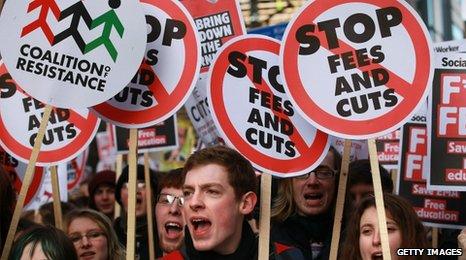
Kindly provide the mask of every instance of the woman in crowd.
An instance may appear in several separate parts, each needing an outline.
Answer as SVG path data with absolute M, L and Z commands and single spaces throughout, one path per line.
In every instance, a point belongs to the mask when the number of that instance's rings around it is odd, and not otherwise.
M 59 259 L 74 260 L 78 259 L 75 249 L 72 243 L 62 231 L 50 226 L 44 227 L 43 225 L 32 229 L 22 234 L 14 244 L 9 258 L 10 260 L 37 259 L 41 259 L 54 260 Z
M 113 229 L 109 219 L 103 214 L 94 210 L 88 209 L 78 209 L 72 211 L 65 216 L 65 229 L 68 236 L 73 243 L 78 255 L 79 259 L 94 260 L 121 260 L 125 259 L 125 253 L 118 241 L 115 231 Z
M 338 152 L 332 146 L 324 159 L 318 167 L 309 173 L 297 177 L 280 180 L 277 196 L 274 200 L 272 211 L 272 219 L 271 240 L 289 246 L 293 246 L 299 248 L 306 259 L 328 259 L 329 257 L 332 231 L 334 208 L 336 197 L 338 173 L 341 162 L 341 158 Z
M 363 199 L 353 214 L 348 226 L 346 240 L 342 252 L 342 259 L 382 259 L 382 250 L 379 232 L 378 221 L 374 195 Z M 428 244 L 425 230 L 412 207 L 409 203 L 399 196 L 390 194 L 384 194 L 384 202 L 386 213 L 387 227 L 391 259 L 393 260 L 400 259 L 396 253 L 399 248 L 426 248 L 430 247 Z M 404 256 L 403 259 L 415 259 L 422 260 L 431 258 L 425 256 Z

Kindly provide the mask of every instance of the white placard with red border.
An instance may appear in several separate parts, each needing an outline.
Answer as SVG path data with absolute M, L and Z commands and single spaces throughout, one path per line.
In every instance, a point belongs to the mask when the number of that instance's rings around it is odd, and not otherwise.
M 238 36 L 226 43 L 219 52 L 209 71 L 208 97 L 215 123 L 228 145 L 234 147 L 249 160 L 260 170 L 282 177 L 291 177 L 303 174 L 315 168 L 323 159 L 328 151 L 331 139 L 327 134 L 316 129 L 301 117 L 295 110 L 284 90 L 278 68 L 280 41 L 264 36 L 256 35 Z
M 28 94 L 44 103 L 63 108 L 78 108 L 89 107 L 104 102 L 119 92 L 133 77 L 142 59 L 146 41 L 145 20 L 139 1 L 133 0 L 86 1 L 76 0 L 16 0 L 6 2 L 0 21 L 0 39 L 9 39 L 0 45 L 3 59 L 12 76 L 24 89 Z
M 18 159 L 24 162 L 28 162 L 32 151 L 35 137 L 38 132 L 43 112 L 45 105 L 29 96 L 18 86 L 6 69 L 4 65 L 0 60 L 0 145 L 9 153 Z M 100 119 L 90 113 L 88 109 L 84 108 L 74 110 L 58 108 L 54 108 L 45 131 L 42 147 L 36 163 L 37 166 L 44 166 L 56 164 L 67 161 L 75 157 L 87 147 L 92 140 L 100 123 Z
M 286 29 L 280 51 L 280 66 L 286 88 L 296 108 L 307 120 L 320 129 L 328 133 L 342 138 L 355 139 L 368 139 L 389 133 L 400 127 L 417 109 L 424 101 L 431 83 L 433 74 L 431 41 L 429 33 L 421 19 L 413 9 L 405 1 L 385 0 L 340 0 L 336 1 L 316 0 L 307 2 L 295 15 Z
M 123 90 L 108 101 L 92 108 L 101 117 L 115 125 L 127 128 L 144 128 L 161 122 L 175 113 L 184 103 L 193 89 L 199 74 L 200 64 L 200 46 L 194 22 L 185 7 L 177 1 L 141 0 L 146 16 L 148 30 L 147 34 L 148 42 L 145 53 L 145 57 L 138 72 L 129 84 Z
M 0 147 L 0 164 L 4 169 L 8 175 L 10 179 L 17 194 L 21 193 L 20 192 L 27 165 L 13 157 Z M 44 167 L 35 167 L 32 180 L 27 193 L 24 204 L 27 208 L 38 194 L 44 178 Z

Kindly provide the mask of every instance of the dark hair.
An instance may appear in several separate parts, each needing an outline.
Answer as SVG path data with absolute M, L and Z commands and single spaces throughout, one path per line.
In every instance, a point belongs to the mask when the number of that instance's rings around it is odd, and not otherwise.
M 89 206 L 91 209 L 98 210 L 96 205 L 95 202 L 95 193 L 97 192 L 98 188 L 102 186 L 102 185 L 106 185 L 114 189 L 115 189 L 116 183 L 116 173 L 113 171 L 109 170 L 105 170 L 103 171 L 97 172 L 91 180 L 88 185 L 89 197 Z
M 64 232 L 51 226 L 38 226 L 40 227 L 33 228 L 21 235 L 14 244 L 12 248 L 12 252 L 9 258 L 11 260 L 16 260 L 20 259 L 22 254 L 24 250 L 28 244 L 32 243 L 31 255 L 33 253 L 38 244 L 40 244 L 45 255 L 49 259 L 56 259 L 77 260 L 78 258 L 73 244 L 67 237 Z
M 250 162 L 238 152 L 228 147 L 219 145 L 206 148 L 195 152 L 189 157 L 183 169 L 183 174 L 186 178 L 186 173 L 195 168 L 212 164 L 216 164 L 225 168 L 228 175 L 228 182 L 233 188 L 237 200 L 240 200 L 242 196 L 248 192 L 256 192 L 257 181 L 255 176 L 255 172 Z
M 383 197 L 386 214 L 390 216 L 397 224 L 401 233 L 401 239 L 402 239 L 400 248 L 425 248 L 429 247 L 427 241 L 426 232 L 416 213 L 410 204 L 406 200 L 399 196 L 388 193 L 384 193 Z M 363 199 L 351 217 L 347 230 L 347 234 L 342 252 L 342 256 L 341 259 L 361 259 L 359 243 L 360 233 L 360 221 L 363 214 L 368 208 L 375 207 L 375 196 L 370 196 Z M 414 257 L 407 257 L 402 259 L 430 259 L 426 256 L 416 256 Z
M 178 168 L 170 170 L 166 173 L 162 173 L 159 175 L 160 179 L 159 180 L 157 189 L 157 193 L 160 193 L 163 188 L 170 188 L 181 189 L 183 184 L 183 168 Z
M 115 198 L 117 202 L 121 205 L 122 205 L 121 196 L 121 188 L 122 190 L 124 184 L 128 182 L 129 178 L 128 176 L 129 172 L 129 166 L 126 166 L 122 171 L 121 175 L 118 179 L 115 189 Z M 138 164 L 136 169 L 137 179 L 138 180 L 145 181 L 144 168 L 145 170 L 144 165 Z M 149 173 L 152 190 L 154 190 L 157 186 L 157 176 L 156 178 L 157 173 L 150 169 L 149 168 Z M 153 193 L 152 196 L 154 195 Z
M 366 159 L 362 160 L 357 160 L 350 163 L 348 175 L 349 175 L 348 185 L 348 189 L 353 186 L 357 184 L 365 184 L 372 185 L 372 173 L 371 168 L 370 161 Z M 383 166 L 379 165 L 379 168 L 383 191 L 389 193 L 393 193 L 393 182 L 391 178 L 389 173 Z
M 42 219 L 42 223 L 45 225 L 55 226 L 55 220 L 54 213 L 53 202 L 49 202 L 47 203 L 42 205 L 39 209 L 39 214 L 41 215 Z M 61 206 L 62 214 L 65 215 L 70 211 L 76 208 L 73 203 L 65 202 L 61 202 L 60 204 Z
M 7 174 L 8 174 L 0 164 L 0 210 L 1 214 L 0 229 L 0 251 L 3 251 L 3 246 L 6 240 L 9 229 L 11 218 L 13 214 L 16 201 L 16 194 L 9 178 Z

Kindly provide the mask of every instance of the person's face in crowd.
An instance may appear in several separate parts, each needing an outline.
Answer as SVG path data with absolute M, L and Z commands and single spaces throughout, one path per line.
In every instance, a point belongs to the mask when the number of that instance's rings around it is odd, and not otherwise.
M 99 211 L 105 214 L 109 214 L 113 213 L 114 209 L 115 201 L 115 189 L 109 185 L 100 185 L 97 189 L 94 195 L 94 201 L 96 206 L 98 210 Z
M 212 250 L 223 255 L 233 253 L 236 249 L 239 243 L 241 235 L 243 215 L 249 214 L 253 209 L 256 201 L 255 193 L 250 192 L 244 194 L 241 199 L 237 199 L 233 188 L 228 181 L 228 174 L 224 167 L 214 164 L 210 164 L 203 166 L 199 166 L 191 170 L 187 173 L 183 187 L 183 193 L 185 197 L 185 217 L 193 242 L 195 248 L 200 251 L 207 251 Z
M 72 221 L 69 225 L 68 230 L 68 236 L 73 243 L 77 252 L 77 254 L 80 260 L 107 260 L 109 256 L 108 255 L 108 245 L 107 238 L 104 233 L 102 229 L 92 220 L 88 218 L 84 217 L 78 217 Z
M 333 200 L 335 193 L 335 176 L 330 173 L 334 170 L 334 157 L 333 152 L 330 151 L 319 166 L 306 178 L 306 175 L 299 177 L 292 178 L 293 198 L 299 214 L 303 216 L 315 216 L 326 212 L 329 208 Z M 319 177 L 315 172 L 320 170 L 323 174 Z
M 136 217 L 145 216 L 147 211 L 146 204 L 146 187 L 144 181 L 139 181 L 138 179 L 137 183 L 136 204 Z M 125 212 L 129 211 L 128 210 L 128 183 L 125 183 L 122 188 L 121 191 L 121 198 L 122 202 Z
M 360 224 L 359 245 L 360 249 L 360 253 L 363 260 L 382 259 L 382 250 L 376 209 L 375 207 L 371 207 L 366 209 L 361 217 Z M 395 260 L 398 259 L 396 252 L 401 247 L 402 238 L 400 228 L 396 222 L 391 218 L 390 214 L 387 213 L 387 225 L 389 245 L 390 249 L 391 259 Z
M 160 192 L 160 195 L 158 196 L 155 210 L 158 234 L 159 244 L 163 251 L 168 253 L 180 248 L 184 237 L 184 230 L 185 222 L 182 213 L 182 207 L 181 202 L 183 193 L 181 189 L 171 188 L 164 187 Z
M 349 193 L 351 201 L 353 207 L 359 203 L 362 199 L 368 196 L 373 193 L 373 186 L 370 184 L 362 183 L 358 183 L 354 185 L 349 189 Z
M 21 254 L 20 260 L 48 260 L 42 249 L 41 243 L 37 243 L 31 255 L 31 251 L 33 250 L 33 243 L 28 243 L 30 244 L 27 244 L 23 251 L 22 256 Z

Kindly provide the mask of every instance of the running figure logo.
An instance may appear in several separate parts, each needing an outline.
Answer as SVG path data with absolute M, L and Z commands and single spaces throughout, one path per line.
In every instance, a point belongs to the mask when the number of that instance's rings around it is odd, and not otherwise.
M 81 0 L 61 11 L 56 3 L 56 0 L 33 0 L 28 7 L 28 13 L 40 8 L 39 17 L 34 21 L 24 27 L 21 33 L 21 37 L 25 36 L 34 31 L 40 28 L 51 45 L 55 45 L 70 37 L 74 40 L 81 52 L 84 54 L 88 53 L 102 45 L 104 46 L 112 59 L 115 63 L 118 55 L 118 52 L 110 38 L 113 27 L 120 38 L 123 38 L 124 27 L 115 11 L 121 4 L 121 0 L 108 0 L 108 6 L 112 9 L 93 19 L 92 18 Z M 59 23 L 71 15 L 71 22 L 68 28 L 59 33 L 54 35 L 46 20 L 50 10 Z M 78 28 L 82 19 L 90 31 L 100 28 L 103 24 L 102 35 L 86 44 Z

